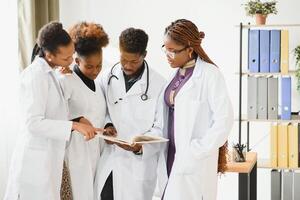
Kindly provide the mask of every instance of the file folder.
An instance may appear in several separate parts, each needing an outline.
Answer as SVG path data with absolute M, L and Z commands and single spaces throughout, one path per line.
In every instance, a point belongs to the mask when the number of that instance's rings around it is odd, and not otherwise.
M 281 56 L 280 54 L 281 60 L 281 74 L 285 75 L 288 74 L 289 68 L 289 34 L 288 30 L 281 30 Z
M 268 95 L 267 100 L 268 98 L 268 119 L 278 119 L 278 78 L 277 78 L 272 77 L 268 78 Z
M 294 200 L 299 200 L 300 198 L 300 173 L 298 172 L 294 172 Z
M 281 172 L 277 170 L 272 169 L 274 170 L 271 171 L 271 200 L 281 200 Z
M 272 124 L 274 125 L 271 125 L 270 137 L 271 149 L 270 151 L 271 167 L 275 168 L 278 167 L 278 129 L 277 124 Z
M 282 182 L 282 189 L 283 193 L 282 194 L 282 199 L 285 200 L 293 200 L 293 173 L 290 171 L 283 171 Z
M 248 76 L 248 99 L 247 104 L 248 102 L 247 109 L 248 119 L 257 119 L 257 86 L 258 88 L 257 82 L 257 78 L 252 76 Z
M 270 72 L 275 73 L 280 71 L 280 30 L 271 30 L 270 33 Z
M 285 124 L 279 124 L 278 127 L 278 167 L 283 168 L 287 168 L 288 166 L 288 126 Z
M 259 66 L 260 72 L 261 72 L 265 73 L 270 72 L 270 31 L 268 30 L 260 30 L 259 37 L 259 61 L 260 65 Z
M 288 127 L 288 149 L 289 147 L 288 151 L 289 159 L 288 157 L 289 163 L 289 167 L 292 168 L 298 168 L 298 124 L 290 124 Z
M 249 30 L 248 44 L 248 67 L 249 71 L 255 73 L 259 72 L 259 30 Z
M 258 105 L 258 119 L 267 119 L 267 102 L 268 86 L 268 82 L 266 77 L 259 77 L 258 80 L 258 96 L 257 101 Z
M 281 119 L 286 120 L 290 120 L 291 118 L 291 77 L 282 77 L 281 82 L 281 105 Z

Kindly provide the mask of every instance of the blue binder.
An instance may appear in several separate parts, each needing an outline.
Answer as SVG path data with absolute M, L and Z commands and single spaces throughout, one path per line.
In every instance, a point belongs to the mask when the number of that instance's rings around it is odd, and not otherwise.
M 280 32 L 281 34 L 280 30 L 271 30 L 270 33 L 270 72 L 275 72 L 275 73 L 280 71 Z
M 259 66 L 260 72 L 270 72 L 270 31 L 268 30 L 260 30 L 259 37 Z
M 248 48 L 248 66 L 249 72 L 251 72 L 255 73 L 259 72 L 259 30 L 249 30 L 248 43 L 249 43 Z
M 281 119 L 286 120 L 290 120 L 291 118 L 291 77 L 282 77 L 281 82 L 281 105 Z

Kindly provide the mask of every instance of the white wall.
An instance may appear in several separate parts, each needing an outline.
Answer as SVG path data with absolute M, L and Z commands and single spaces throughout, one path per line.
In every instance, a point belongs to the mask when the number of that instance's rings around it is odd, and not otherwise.
M 6 1 L 1 1 L 0 12 L 1 35 L 0 40 L 0 58 L 1 62 L 0 69 L 1 70 L 0 77 L 0 89 L 1 93 L 0 102 L 0 199 L 2 199 L 5 191 L 8 171 L 11 156 L 17 135 L 18 131 L 18 115 L 17 104 L 18 100 L 17 95 L 18 75 L 19 71 L 18 62 L 18 55 L 17 44 L 18 40 L 17 29 L 17 1 L 5 0 Z
M 191 20 L 198 26 L 200 30 L 205 32 L 206 36 L 203 42 L 203 46 L 207 53 L 211 58 L 220 68 L 223 71 L 234 107 L 236 115 L 238 111 L 238 78 L 234 73 L 238 70 L 239 58 L 239 30 L 235 26 L 241 22 L 246 23 L 250 22 L 253 23 L 254 19 L 245 16 L 244 8 L 240 5 L 246 1 L 232 0 L 228 1 L 214 0 L 191 0 L 187 1 L 171 0 L 125 0 L 62 0 L 60 13 L 61 15 L 61 20 L 67 27 L 76 22 L 85 20 L 90 21 L 94 21 L 103 25 L 110 37 L 110 43 L 111 47 L 117 47 L 118 37 L 121 31 L 130 26 L 137 27 L 144 29 L 150 36 L 147 59 L 151 67 L 167 77 L 171 71 L 160 48 L 162 43 L 164 28 L 172 21 L 179 18 L 186 18 Z M 268 23 L 300 23 L 300 1 L 296 0 L 279 0 L 278 5 L 279 15 L 268 17 Z M 253 150 L 259 152 L 259 157 L 267 157 L 269 152 L 268 141 L 268 125 L 259 125 L 251 126 L 251 144 L 260 143 L 254 146 Z M 219 199 L 237 199 L 237 176 L 234 174 L 227 174 L 220 179 L 219 190 Z M 258 199 L 263 200 L 270 199 L 270 181 L 269 170 L 264 170 L 260 169 L 258 172 Z M 230 142 L 237 141 L 238 132 L 236 123 L 230 135 Z M 293 32 L 290 45 L 294 47 L 300 43 L 300 38 Z M 295 110 L 299 110 L 299 104 L 295 99 L 299 100 L 299 96 L 294 90 L 294 96 Z M 300 32 L 300 27 L 297 32 L 298 36 Z M 293 63 L 293 59 L 291 59 L 291 64 Z M 244 57 L 246 60 L 246 53 Z

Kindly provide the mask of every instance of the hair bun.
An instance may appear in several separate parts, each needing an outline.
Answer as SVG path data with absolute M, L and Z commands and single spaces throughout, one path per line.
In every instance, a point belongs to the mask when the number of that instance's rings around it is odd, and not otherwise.
M 205 33 L 201 31 L 200 30 L 199 35 L 200 39 L 204 39 L 205 35 Z

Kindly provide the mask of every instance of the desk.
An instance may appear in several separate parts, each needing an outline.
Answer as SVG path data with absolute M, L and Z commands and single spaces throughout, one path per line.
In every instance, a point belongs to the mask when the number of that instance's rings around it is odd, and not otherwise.
M 257 198 L 257 153 L 255 152 L 247 152 L 246 157 L 246 162 L 241 162 L 241 163 L 229 161 L 227 164 L 227 168 L 226 172 L 240 173 L 239 174 L 239 192 L 238 197 L 239 195 L 239 200 L 256 200 Z

